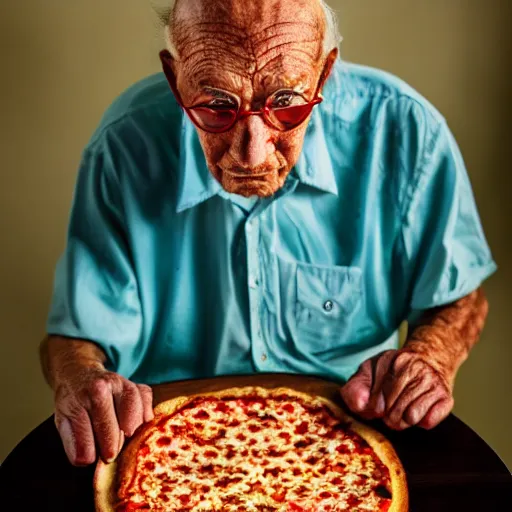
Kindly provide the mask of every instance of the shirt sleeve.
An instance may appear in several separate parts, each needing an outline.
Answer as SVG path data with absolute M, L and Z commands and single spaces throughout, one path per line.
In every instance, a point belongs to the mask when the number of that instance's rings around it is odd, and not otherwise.
M 408 320 L 413 323 L 424 310 L 449 303 L 464 297 L 479 287 L 497 268 L 484 234 L 470 182 L 460 150 L 446 122 L 442 120 L 432 129 L 427 131 L 424 150 L 411 190 L 410 199 L 403 219 L 402 228 L 404 265 L 408 277 L 409 289 Z
M 138 292 L 138 288 L 131 261 L 128 241 L 124 225 L 119 185 L 110 157 L 101 151 L 84 153 L 80 167 L 73 201 L 65 251 L 57 265 L 54 281 L 54 289 L 47 324 L 47 334 L 89 340 L 100 346 L 107 355 L 109 369 L 128 377 L 133 373 L 136 363 L 136 350 L 141 332 L 141 309 Z

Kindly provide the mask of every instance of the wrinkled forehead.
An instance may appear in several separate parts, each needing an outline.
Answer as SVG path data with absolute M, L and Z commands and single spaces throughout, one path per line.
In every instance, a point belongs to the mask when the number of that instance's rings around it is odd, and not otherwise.
M 273 81 L 308 82 L 303 84 L 307 88 L 316 77 L 322 54 L 325 23 L 323 12 L 317 0 L 253 0 L 249 1 L 231 0 L 181 0 L 177 5 L 174 17 L 173 40 L 179 55 L 179 60 L 188 82 L 200 84 L 211 80 L 214 75 L 221 81 L 229 81 L 232 87 L 241 88 L 245 80 L 251 80 L 255 87 L 270 87 Z

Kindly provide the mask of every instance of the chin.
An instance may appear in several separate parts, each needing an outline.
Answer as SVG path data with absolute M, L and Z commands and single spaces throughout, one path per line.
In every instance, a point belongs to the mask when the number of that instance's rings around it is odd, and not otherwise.
M 255 196 L 263 198 L 272 196 L 284 185 L 286 178 L 289 173 L 289 169 L 278 169 L 257 177 L 246 175 L 225 172 L 218 168 L 216 173 L 212 173 L 222 186 L 227 192 L 239 195 L 245 197 L 251 197 Z

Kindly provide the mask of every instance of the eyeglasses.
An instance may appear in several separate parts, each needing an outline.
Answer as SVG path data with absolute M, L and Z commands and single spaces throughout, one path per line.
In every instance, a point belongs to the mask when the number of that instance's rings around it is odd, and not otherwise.
M 314 106 L 322 102 L 323 98 L 319 92 L 320 81 L 312 101 L 306 101 L 302 96 L 286 91 L 279 91 L 269 97 L 261 110 L 253 111 L 242 111 L 239 103 L 233 104 L 218 104 L 204 103 L 186 107 L 183 103 L 177 89 L 176 78 L 170 70 L 164 69 L 167 78 L 178 103 L 185 111 L 195 125 L 206 132 L 215 133 L 222 133 L 230 130 L 236 122 L 247 117 L 255 115 L 262 116 L 266 123 L 280 131 L 287 131 L 298 127 L 309 117 Z M 167 52 L 163 51 L 161 55 L 162 59 L 167 59 Z M 228 96 L 228 102 L 231 101 Z

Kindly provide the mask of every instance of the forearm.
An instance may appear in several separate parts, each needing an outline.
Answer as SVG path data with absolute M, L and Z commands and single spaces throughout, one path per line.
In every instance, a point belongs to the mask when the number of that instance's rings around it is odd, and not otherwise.
M 82 371 L 88 368 L 103 368 L 107 360 L 105 353 L 95 344 L 84 340 L 73 339 L 54 336 L 48 336 L 41 342 L 40 349 L 40 360 L 43 373 L 45 379 L 50 386 L 54 390 L 60 378 L 70 372 L 77 372 Z
M 404 349 L 423 355 L 428 362 L 443 376 L 452 388 L 457 371 L 466 359 L 479 338 L 488 314 L 488 302 L 481 287 L 465 297 L 449 305 L 429 310 L 416 325 L 411 327 Z

